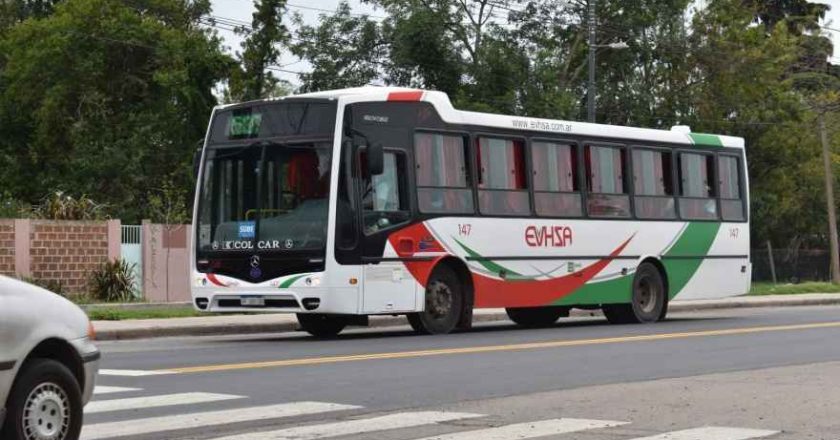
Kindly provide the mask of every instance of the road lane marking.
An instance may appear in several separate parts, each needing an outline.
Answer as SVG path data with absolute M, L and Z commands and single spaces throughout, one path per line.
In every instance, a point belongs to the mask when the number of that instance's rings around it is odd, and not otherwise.
M 110 376 L 133 377 L 153 376 L 156 375 L 171 374 L 172 372 L 165 370 L 135 370 L 113 369 L 100 369 L 98 373 L 101 376 Z
M 112 394 L 117 393 L 132 392 L 136 391 L 140 391 L 143 389 L 137 388 L 124 387 L 106 386 L 95 386 L 93 394 L 96 395 Z
M 116 411 L 152 408 L 181 405 L 188 405 L 221 401 L 239 399 L 243 399 L 244 396 L 195 392 L 191 393 L 182 393 L 110 400 L 103 400 L 93 401 L 84 407 L 84 414 L 91 414 Z
M 831 328 L 840 328 L 840 321 L 816 323 L 772 326 L 749 327 L 670 333 L 572 340 L 563 340 L 499 345 L 392 352 L 289 359 L 255 362 L 186 367 L 159 370 L 158 374 L 179 374 L 217 372 L 235 370 L 270 368 L 297 366 L 306 366 L 335 363 L 376 360 L 414 358 L 433 356 L 483 353 L 569 347 L 634 342 L 640 342 L 701 337 L 726 336 L 773 332 Z
M 647 437 L 634 438 L 628 440 L 746 440 L 771 436 L 781 431 L 762 430 L 722 427 L 703 427 L 678 431 Z
M 514 424 L 477 430 L 459 432 L 428 437 L 419 440 L 495 440 L 526 439 L 612 427 L 628 424 L 628 422 L 596 420 L 562 418 Z
M 397 413 L 371 418 L 347 420 L 343 421 L 323 424 L 294 427 L 271 431 L 259 432 L 251 432 L 243 434 L 216 438 L 212 440 L 311 440 L 348 435 L 356 435 L 395 429 L 401 429 L 484 416 L 479 414 L 433 411 L 419 411 Z
M 239 423 L 291 417 L 363 408 L 359 406 L 331 403 L 304 401 L 274 405 L 243 408 L 230 410 L 214 411 L 113 422 L 85 425 L 82 431 L 81 440 L 97 440 L 117 437 L 158 433 L 169 431 L 201 428 Z M 165 435 L 158 438 L 167 438 Z

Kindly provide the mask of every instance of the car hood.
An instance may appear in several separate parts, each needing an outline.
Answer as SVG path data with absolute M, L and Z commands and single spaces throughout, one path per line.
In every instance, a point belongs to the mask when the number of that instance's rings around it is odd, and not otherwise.
M 10 277 L 0 276 L 0 323 L 7 319 L 13 319 L 19 322 L 36 321 L 49 324 L 53 329 L 54 336 L 60 336 L 69 339 L 86 337 L 87 333 L 89 320 L 84 311 L 66 298 L 42 288 Z

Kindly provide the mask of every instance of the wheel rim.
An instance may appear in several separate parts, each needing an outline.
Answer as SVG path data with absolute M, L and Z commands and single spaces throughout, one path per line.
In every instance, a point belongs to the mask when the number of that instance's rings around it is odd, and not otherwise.
M 66 437 L 71 421 L 69 397 L 66 392 L 59 386 L 50 382 L 39 384 L 30 394 L 25 401 L 23 416 L 23 431 L 26 440 L 62 440 Z
M 452 290 L 444 283 L 440 281 L 434 281 L 429 285 L 426 298 L 426 309 L 428 314 L 434 319 L 438 320 L 446 317 L 451 313 L 453 298 Z
M 657 284 L 652 281 L 649 276 L 643 276 L 639 281 L 637 286 L 640 309 L 647 314 L 651 313 L 655 310 L 656 306 L 659 301 L 660 292 Z

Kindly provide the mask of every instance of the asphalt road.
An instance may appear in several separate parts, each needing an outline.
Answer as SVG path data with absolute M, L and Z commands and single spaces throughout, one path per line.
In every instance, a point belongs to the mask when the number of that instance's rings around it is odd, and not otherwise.
M 103 371 L 94 400 L 87 408 L 83 439 L 208 439 L 245 440 L 339 438 L 404 440 L 430 437 L 457 440 L 522 438 L 659 440 L 840 439 L 840 306 L 724 310 L 677 314 L 660 324 L 613 326 L 598 318 L 565 319 L 549 329 L 522 330 L 509 323 L 480 326 L 469 332 L 444 336 L 414 336 L 407 328 L 350 330 L 335 340 L 320 341 L 301 334 L 180 338 L 101 343 Z

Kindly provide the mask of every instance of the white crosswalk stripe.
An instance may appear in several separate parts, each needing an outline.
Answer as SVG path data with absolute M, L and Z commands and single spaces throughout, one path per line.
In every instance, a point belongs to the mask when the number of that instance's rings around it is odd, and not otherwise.
M 452 433 L 425 438 L 419 440 L 495 440 L 526 439 L 612 427 L 627 424 L 628 422 L 563 418 L 562 418 L 530 422 L 520 423 L 490 428 Z
M 93 395 L 99 395 L 120 393 L 129 392 L 140 391 L 143 389 L 137 388 L 124 387 L 108 386 L 95 386 Z
M 83 427 L 81 440 L 96 440 L 122 436 L 161 433 L 168 431 L 222 426 L 242 422 L 251 422 L 269 419 L 275 419 L 355 409 L 362 408 L 358 406 L 319 402 L 308 402 L 304 401 L 274 405 L 205 412 L 103 423 L 87 425 Z
M 97 373 L 101 376 L 135 377 L 139 377 L 160 375 L 173 374 L 173 372 L 164 370 L 137 370 L 115 369 L 100 369 Z
M 221 437 L 213 440 L 310 440 L 349 435 L 366 434 L 379 431 L 407 428 L 484 416 L 479 414 L 433 411 L 419 411 L 396 413 L 370 418 L 349 420 L 323 424 L 294 427 L 271 431 L 251 433 Z
M 767 437 L 779 433 L 779 431 L 763 430 L 738 428 L 720 427 L 705 427 L 699 428 L 689 429 L 645 437 L 630 439 L 628 440 L 747 440 Z
M 84 409 L 85 414 L 90 414 L 115 411 L 152 408 L 180 405 L 187 405 L 214 402 L 244 398 L 244 396 L 222 394 L 204 393 L 197 392 L 195 393 L 184 393 L 164 395 L 148 396 L 134 398 L 94 401 L 90 402 Z

